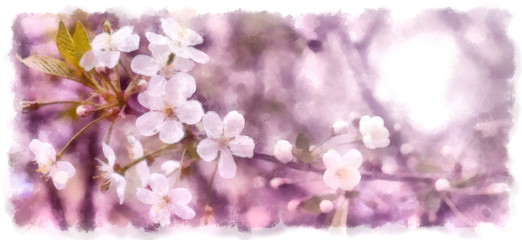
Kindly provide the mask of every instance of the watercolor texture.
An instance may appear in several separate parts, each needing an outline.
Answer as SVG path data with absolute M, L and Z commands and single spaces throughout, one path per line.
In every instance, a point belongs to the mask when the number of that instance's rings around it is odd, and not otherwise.
M 13 45 L 11 56 L 17 73 L 13 88 L 17 110 L 14 127 L 15 137 L 9 154 L 11 215 L 16 226 L 81 231 L 90 231 L 103 226 L 133 226 L 146 232 L 181 225 L 196 226 L 206 225 L 234 226 L 241 232 L 278 225 L 320 228 L 366 226 L 377 227 L 390 223 L 411 227 L 452 226 L 471 229 L 483 221 L 501 226 L 509 220 L 510 212 L 508 205 L 513 178 L 506 164 L 509 159 L 506 148 L 513 123 L 514 88 L 512 78 L 515 68 L 513 43 L 506 33 L 511 17 L 505 10 L 475 9 L 464 12 L 448 9 L 434 9 L 421 12 L 414 18 L 400 22 L 391 20 L 392 11 L 370 9 L 357 16 L 340 13 L 284 16 L 278 13 L 237 11 L 221 14 L 192 15 L 181 12 L 158 11 L 135 18 L 127 18 L 108 13 L 91 13 L 78 10 L 72 14 L 19 14 L 13 23 Z

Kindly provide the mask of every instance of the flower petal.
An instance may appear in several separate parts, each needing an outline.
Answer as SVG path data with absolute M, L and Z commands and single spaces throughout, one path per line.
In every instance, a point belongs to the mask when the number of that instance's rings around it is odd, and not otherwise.
M 158 173 L 152 173 L 149 177 L 149 184 L 151 188 L 154 193 L 160 196 L 165 196 L 168 194 L 169 190 L 169 186 L 167 178 L 163 175 Z
M 344 154 L 343 159 L 345 163 L 343 164 L 346 164 L 354 168 L 357 168 L 362 164 L 363 160 L 362 154 L 357 150 L 355 149 L 350 149 Z
M 98 61 L 95 55 L 94 54 L 93 50 L 89 50 L 83 55 L 79 62 L 79 66 L 83 68 L 84 68 L 85 71 L 90 71 L 95 67 L 98 65 Z
M 169 160 L 164 162 L 161 164 L 161 170 L 162 170 L 164 175 L 167 176 L 171 174 L 173 172 L 180 167 L 180 162 L 178 161 L 173 160 Z
M 170 220 L 171 214 L 167 206 L 159 205 L 153 205 L 149 211 L 149 215 L 152 221 L 156 223 L 159 223 L 162 227 L 166 227 L 170 224 Z
M 226 178 L 233 178 L 236 174 L 237 167 L 234 159 L 231 153 L 228 149 L 221 149 L 220 154 L 218 165 L 218 170 L 221 177 Z
M 64 161 L 57 161 L 55 166 L 51 168 L 50 173 L 49 173 L 53 181 L 54 186 L 59 190 L 60 190 L 64 189 L 69 179 L 73 177 L 75 174 L 75 170 L 72 164 L 68 162 Z
M 207 54 L 195 48 L 191 47 L 187 47 L 186 50 L 188 54 L 189 58 L 196 62 L 201 64 L 205 64 L 209 62 L 210 58 Z
M 331 188 L 335 190 L 339 187 L 339 183 L 338 178 L 335 173 L 335 171 L 327 169 L 323 175 L 323 180 L 326 185 Z
M 188 59 L 180 57 L 176 57 L 173 63 L 174 69 L 177 71 L 183 72 L 187 72 L 191 70 L 195 67 L 195 63 L 192 61 Z
M 180 121 L 184 123 L 192 125 L 195 124 L 201 120 L 204 114 L 202 106 L 200 102 L 196 100 L 190 100 L 188 101 L 187 101 L 182 105 L 178 108 L 177 108 L 175 112 Z
M 219 146 L 217 142 L 211 139 L 207 138 L 200 141 L 197 146 L 197 152 L 201 159 L 205 161 L 212 161 L 216 159 L 219 150 Z
M 360 182 L 361 178 L 361 176 L 358 170 L 354 168 L 345 168 L 344 170 L 343 168 L 344 174 L 344 176 L 338 179 L 338 187 L 344 190 L 352 191 Z
M 240 157 L 247 158 L 252 158 L 254 154 L 254 149 L 255 145 L 253 140 L 251 137 L 247 136 L 239 135 L 229 142 L 229 146 L 231 151 L 233 155 Z
M 163 31 L 167 36 L 173 40 L 178 41 L 179 41 L 180 32 L 183 30 L 179 23 L 175 20 L 172 18 L 163 18 L 159 21 L 161 21 L 161 26 L 163 30 Z
M 146 32 L 146 34 L 145 34 L 147 39 L 151 44 L 162 45 L 167 44 L 169 41 L 170 40 L 166 37 L 162 35 L 151 32 Z
M 52 164 L 56 159 L 56 153 L 54 147 L 50 144 L 45 142 L 41 142 L 41 141 L 37 139 L 32 139 L 29 145 L 29 146 L 32 152 L 34 153 L 36 162 L 39 164 Z
M 161 141 L 165 143 L 170 144 L 178 142 L 183 138 L 185 134 L 184 129 L 182 123 L 181 123 L 176 120 L 172 118 L 168 118 L 160 131 L 160 135 L 159 137 Z
M 162 111 L 165 106 L 164 97 L 159 95 L 157 96 L 152 95 L 147 91 L 144 92 L 138 94 L 138 101 L 141 105 L 150 110 L 157 111 Z
M 154 135 L 160 131 L 163 127 L 165 123 L 165 114 L 161 112 L 151 111 L 148 112 L 140 116 L 136 119 L 136 126 L 141 135 L 147 136 L 151 136 Z
M 147 76 L 152 76 L 157 74 L 160 68 L 160 66 L 156 61 L 155 59 L 149 56 L 145 55 L 137 55 L 132 59 L 131 64 L 131 69 L 136 73 Z
M 158 195 L 151 191 L 147 189 L 143 188 L 137 188 L 137 199 L 143 203 L 151 205 L 158 203 L 161 200 Z
M 63 171 L 67 173 L 68 177 L 68 178 L 72 178 L 75 174 L 75 172 L 76 172 L 74 167 L 70 162 L 64 161 L 57 161 L 55 165 L 56 168 L 54 169 L 57 171 Z
M 96 35 L 91 44 L 92 49 L 97 50 L 101 50 L 110 51 L 110 45 L 111 37 L 109 33 L 103 32 L 103 33 Z
M 323 161 L 327 169 L 331 169 L 334 170 L 342 166 L 343 164 L 342 158 L 340 154 L 335 150 L 331 149 L 323 155 Z
M 168 45 L 164 44 L 150 44 L 149 47 L 148 47 L 152 54 L 152 55 L 158 64 L 158 65 L 162 66 L 166 65 L 167 62 L 169 58 L 169 55 L 172 53 Z
M 113 42 L 117 47 L 118 50 L 124 52 L 130 52 L 138 49 L 139 47 L 139 36 L 136 34 L 132 34 L 133 29 L 134 28 L 130 26 L 126 26 L 121 28 L 111 36 Z
M 122 175 L 115 173 L 114 173 L 111 175 L 112 179 L 112 183 L 113 181 L 115 188 L 116 186 L 116 191 L 118 196 L 120 205 L 124 202 L 125 192 L 126 185 L 127 183 L 125 179 Z
M 132 157 L 134 159 L 136 159 L 141 157 L 145 154 L 144 153 L 143 147 L 140 141 L 135 137 L 131 135 L 127 135 L 127 140 L 131 147 Z
M 102 67 L 107 67 L 112 69 L 113 68 L 118 64 L 120 56 L 120 52 L 118 51 L 94 51 L 95 54 L 99 61 L 97 66 Z
M 184 188 L 174 188 L 169 191 L 168 195 L 171 202 L 172 203 L 183 205 L 184 205 L 188 204 L 191 200 L 192 199 L 192 195 L 190 191 L 188 189 Z
M 186 99 L 191 97 L 194 93 L 196 90 L 196 83 L 193 77 L 186 73 L 181 72 L 174 74 L 171 79 L 167 82 L 166 87 L 165 87 L 167 95 L 174 95 L 182 97 Z
M 223 120 L 224 128 L 224 136 L 229 137 L 234 137 L 240 134 L 244 127 L 245 121 L 243 115 L 236 111 L 232 111 L 227 114 Z
M 149 81 L 149 85 L 146 91 L 147 93 L 148 94 L 152 96 L 157 96 L 161 95 L 165 93 L 165 86 L 167 82 L 167 81 L 164 77 L 159 75 L 155 75 L 154 77 L 153 75 Z
M 195 214 L 194 210 L 187 206 L 178 204 L 172 204 L 171 207 L 174 214 L 181 218 L 186 220 L 194 218 L 196 214 Z
M 223 123 L 221 119 L 217 113 L 213 111 L 208 111 L 203 117 L 202 122 L 206 133 L 208 137 L 213 138 L 220 138 L 223 133 Z
M 112 148 L 103 142 L 102 143 L 102 150 L 104 155 L 108 162 L 108 166 L 111 167 L 113 167 L 115 163 L 115 154 Z
M 146 187 L 148 184 L 148 179 L 150 175 L 150 170 L 147 164 L 147 161 L 142 161 L 137 164 L 136 165 L 136 172 L 141 182 L 142 187 Z

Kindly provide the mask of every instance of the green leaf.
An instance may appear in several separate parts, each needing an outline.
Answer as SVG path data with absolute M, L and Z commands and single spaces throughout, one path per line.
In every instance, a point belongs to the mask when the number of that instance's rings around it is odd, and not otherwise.
M 297 137 L 296 136 L 295 144 L 297 148 L 302 149 L 306 151 L 309 151 L 310 145 L 310 141 L 307 136 L 303 133 L 299 133 Z
M 45 56 L 33 55 L 21 60 L 20 61 L 30 68 L 46 73 L 65 78 L 77 81 L 82 82 L 82 78 L 76 74 L 74 70 L 70 69 L 68 65 L 64 62 L 60 60 Z
M 77 62 L 76 60 L 74 44 L 73 40 L 69 32 L 62 21 L 60 21 L 59 26 L 58 32 L 56 38 L 56 43 L 58 50 L 60 54 L 65 60 L 67 62 L 71 64 L 76 67 L 79 67 Z
M 75 59 L 78 63 L 81 58 L 87 51 L 91 49 L 91 48 L 87 32 L 84 27 L 81 23 L 82 22 L 78 21 L 76 27 L 75 32 L 73 36 L 73 42 L 75 57 Z

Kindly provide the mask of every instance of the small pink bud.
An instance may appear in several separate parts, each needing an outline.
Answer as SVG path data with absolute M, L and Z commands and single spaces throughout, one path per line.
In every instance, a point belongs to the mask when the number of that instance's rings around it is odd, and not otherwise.
M 441 191 L 448 191 L 451 187 L 451 186 L 448 180 L 443 178 L 439 179 L 435 182 L 435 189 L 440 192 Z
M 276 178 L 271 179 L 270 182 L 270 186 L 274 188 L 278 188 L 282 185 L 290 183 L 289 179 L 276 177 Z
M 145 91 L 148 87 L 148 82 L 145 80 L 141 79 L 136 86 L 137 91 L 141 92 Z
M 322 200 L 319 205 L 320 209 L 323 213 L 327 213 L 333 210 L 333 202 L 329 200 Z
M 345 121 L 336 121 L 332 126 L 333 129 L 333 133 L 336 135 L 347 133 L 349 129 L 349 126 L 347 122 Z
M 91 105 L 81 105 L 76 108 L 76 112 L 77 116 L 81 117 L 85 117 L 89 115 L 94 109 Z
M 302 201 L 299 199 L 293 199 L 289 201 L 287 205 L 287 209 L 290 211 L 295 211 L 301 203 Z
M 288 163 L 288 162 L 292 161 L 293 156 L 292 153 L 292 144 L 289 142 L 285 140 L 279 140 L 275 143 L 274 148 L 274 154 L 275 158 L 284 163 Z

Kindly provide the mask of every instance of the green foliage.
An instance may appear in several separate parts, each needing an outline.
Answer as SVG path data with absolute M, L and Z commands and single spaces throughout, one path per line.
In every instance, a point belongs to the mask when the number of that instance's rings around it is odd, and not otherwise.
M 91 49 L 87 32 L 81 23 L 78 20 L 76 27 L 74 35 L 72 37 L 62 21 L 60 21 L 58 30 L 56 38 L 56 45 L 60 54 L 65 60 L 66 62 L 72 64 L 77 70 L 81 71 L 79 64 L 80 59 L 87 51 Z
M 79 61 L 84 54 L 89 50 L 91 49 L 90 43 L 89 41 L 88 34 L 84 27 L 81 23 L 82 22 L 78 21 L 76 27 L 75 32 L 73 36 L 73 43 L 75 56 L 79 63 Z
M 61 77 L 66 78 L 77 81 L 82 82 L 82 78 L 76 74 L 76 72 L 69 67 L 66 63 L 60 60 L 45 56 L 33 55 L 21 60 L 22 63 L 31 68 L 45 73 Z
M 74 44 L 73 40 L 69 32 L 62 21 L 60 21 L 59 26 L 59 27 L 56 38 L 56 45 L 60 54 L 65 60 L 66 62 L 71 63 L 74 67 L 79 67 L 78 63 L 76 61 L 75 51 Z

